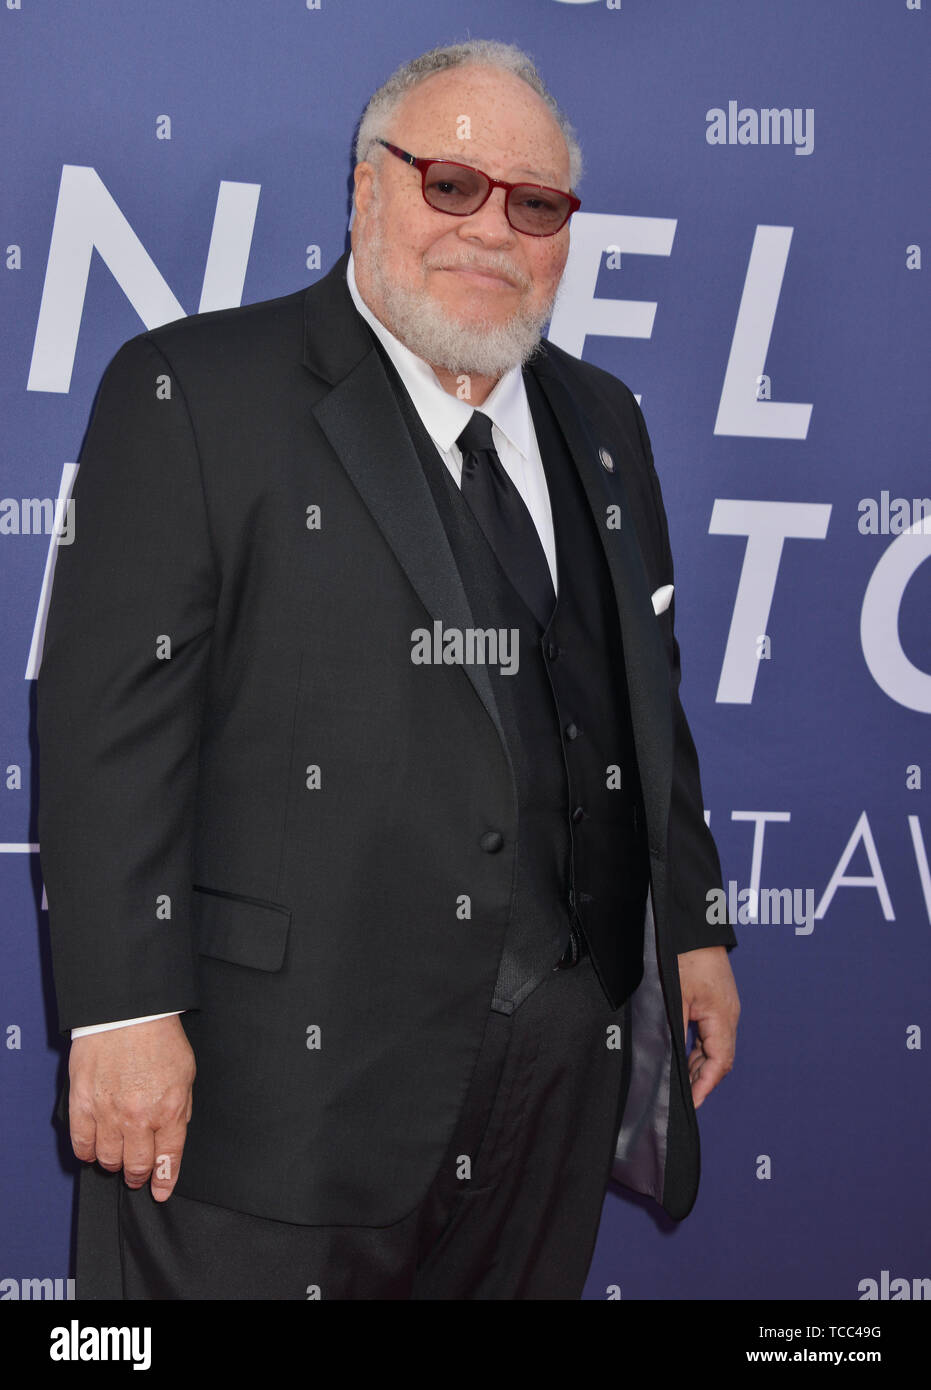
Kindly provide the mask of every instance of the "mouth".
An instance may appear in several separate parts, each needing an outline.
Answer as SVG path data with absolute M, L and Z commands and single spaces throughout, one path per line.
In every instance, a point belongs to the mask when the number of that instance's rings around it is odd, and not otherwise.
M 437 267 L 435 268 L 460 276 L 478 286 L 502 290 L 504 289 L 515 290 L 519 288 L 514 282 L 506 276 L 489 270 L 478 270 L 472 267 L 462 266 Z

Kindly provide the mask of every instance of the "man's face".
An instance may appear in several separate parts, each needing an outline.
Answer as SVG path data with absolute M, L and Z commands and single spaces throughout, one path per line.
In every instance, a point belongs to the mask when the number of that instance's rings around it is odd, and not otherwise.
M 431 208 L 422 197 L 420 172 L 383 149 L 378 170 L 365 160 L 355 168 L 356 210 L 352 238 L 357 284 L 363 297 L 379 319 L 408 347 L 436 367 L 494 378 L 528 358 L 550 314 L 568 254 L 569 224 L 553 237 L 533 237 L 515 231 L 506 220 L 504 190 L 496 188 L 476 213 L 457 218 Z M 569 191 L 569 162 L 565 139 L 543 101 L 520 79 L 493 69 L 469 67 L 436 74 L 412 89 L 398 109 L 385 138 L 417 157 L 447 158 L 482 170 L 492 178 L 538 183 Z

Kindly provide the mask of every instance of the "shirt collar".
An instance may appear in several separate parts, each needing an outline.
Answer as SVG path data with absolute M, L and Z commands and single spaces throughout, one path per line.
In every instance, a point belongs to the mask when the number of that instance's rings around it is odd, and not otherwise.
M 448 452 L 469 420 L 473 409 L 467 403 L 451 395 L 443 388 L 431 366 L 402 343 L 375 315 L 362 298 L 355 281 L 353 256 L 350 252 L 346 273 L 347 285 L 355 307 L 379 338 L 401 378 L 423 423 L 439 447 Z M 531 458 L 531 417 L 521 368 L 515 365 L 498 381 L 480 408 L 492 421 L 524 458 Z

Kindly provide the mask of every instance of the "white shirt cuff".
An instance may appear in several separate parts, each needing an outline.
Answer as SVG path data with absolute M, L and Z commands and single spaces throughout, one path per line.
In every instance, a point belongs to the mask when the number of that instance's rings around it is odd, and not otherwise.
M 71 1039 L 92 1034 L 156 1020 L 167 1017 L 176 1016 L 185 1010 L 180 1010 L 112 1022 L 96 1025 L 76 1027 L 71 1030 Z

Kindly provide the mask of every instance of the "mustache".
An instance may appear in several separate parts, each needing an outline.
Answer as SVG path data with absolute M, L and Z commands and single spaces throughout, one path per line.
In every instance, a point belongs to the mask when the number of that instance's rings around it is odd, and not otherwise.
M 451 261 L 448 257 L 434 261 L 424 260 L 425 269 L 464 269 L 499 276 L 505 279 L 515 287 L 521 290 L 528 290 L 530 282 L 527 277 L 511 264 L 506 256 L 492 258 L 467 255 Z

